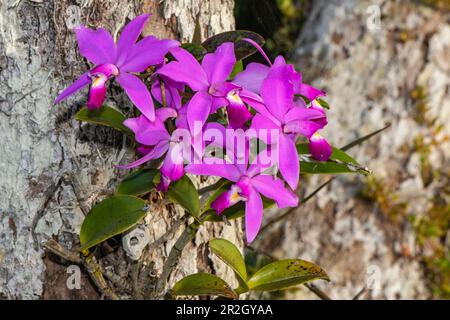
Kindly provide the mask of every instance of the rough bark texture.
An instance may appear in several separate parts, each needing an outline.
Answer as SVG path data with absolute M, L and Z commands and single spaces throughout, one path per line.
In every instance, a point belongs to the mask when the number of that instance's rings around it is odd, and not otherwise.
M 319 193 L 316 200 L 300 208 L 283 224 L 277 224 L 255 246 L 279 257 L 299 257 L 316 262 L 325 268 L 333 281 L 323 284 L 319 286 L 333 298 L 351 298 L 371 279 L 379 278 L 378 289 L 369 291 L 365 298 L 426 298 L 431 296 L 425 282 L 426 274 L 418 261 L 434 252 L 437 243 L 442 242 L 448 253 L 449 247 L 449 234 L 440 239 L 431 238 L 420 248 L 415 240 L 417 235 L 408 220 L 412 217 L 418 220 L 435 207 L 449 203 L 450 127 L 450 29 L 448 13 L 407 1 L 315 0 L 299 38 L 293 59 L 306 80 L 327 91 L 331 108 L 328 113 L 330 121 L 324 133 L 334 145 L 341 146 L 390 122 L 392 127 L 379 136 L 350 151 L 360 162 L 373 170 L 376 181 L 347 176 L 341 177 Z M 381 10 L 381 29 L 373 32 L 367 28 L 367 7 L 377 4 Z M 306 194 L 326 179 L 316 176 L 307 183 Z M 287 294 L 292 298 L 314 297 L 310 292 L 303 290 Z M 369 193 L 370 199 L 360 196 Z M 420 140 L 427 150 L 420 147 Z
M 0 127 L 2 133 L 0 165 L 0 298 L 14 299 L 61 298 L 96 298 L 100 296 L 84 273 L 81 290 L 68 290 L 66 286 L 66 263 L 55 256 L 44 252 L 41 243 L 52 236 L 68 249 L 77 249 L 79 229 L 85 214 L 94 203 L 113 191 L 124 172 L 113 168 L 113 164 L 130 160 L 129 140 L 111 130 L 91 125 L 80 125 L 72 116 L 86 102 L 86 94 L 80 94 L 61 105 L 52 106 L 53 101 L 59 91 L 70 83 L 88 67 L 84 59 L 78 55 L 75 36 L 71 29 L 80 24 L 92 27 L 102 26 L 116 34 L 128 20 L 144 12 L 154 13 L 145 31 L 161 37 L 168 36 L 185 41 L 193 37 L 195 22 L 198 16 L 203 38 L 234 27 L 233 0 L 112 1 L 72 0 L 49 1 L 5 0 L 0 3 Z M 230 280 L 233 274 L 211 258 L 204 242 L 214 236 L 223 236 L 236 243 L 242 239 L 239 222 L 233 222 L 231 226 L 220 224 L 202 226 L 193 241 L 189 242 L 163 289 L 170 288 L 175 281 L 184 275 L 199 271 L 218 272 Z M 114 274 L 126 279 L 130 285 L 144 279 L 156 279 L 173 244 L 188 223 L 184 222 L 163 241 L 146 253 L 148 261 L 141 266 L 127 260 L 120 246 L 102 248 L 100 263 L 105 267 L 111 266 Z M 183 214 L 181 209 L 166 202 L 156 194 L 152 194 L 153 209 L 149 218 L 151 243 L 165 234 Z M 132 107 L 127 97 L 116 86 L 111 86 L 107 103 L 126 112 Z M 117 282 L 113 287 L 126 298 L 127 293 Z M 147 297 L 159 298 L 164 293 L 148 291 Z M 131 292 L 131 296 L 140 297 L 140 292 Z M 144 290 L 136 284 L 134 291 Z M 138 274 L 146 273 L 142 279 Z

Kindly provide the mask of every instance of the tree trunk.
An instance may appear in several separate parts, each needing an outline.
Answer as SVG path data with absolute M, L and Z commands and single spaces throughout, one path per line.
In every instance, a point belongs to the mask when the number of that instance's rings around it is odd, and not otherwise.
M 333 298 L 349 299 L 353 297 L 366 285 L 373 289 L 366 292 L 364 298 L 429 298 L 430 294 L 425 281 L 427 275 L 420 262 L 423 258 L 430 257 L 443 247 L 448 252 L 449 236 L 426 238 L 425 246 L 418 246 L 415 224 L 441 207 L 440 219 L 448 219 L 449 187 L 450 135 L 450 62 L 450 29 L 448 13 L 407 1 L 314 0 L 296 47 L 293 59 L 307 82 L 327 91 L 326 99 L 330 105 L 328 126 L 324 133 L 333 145 L 340 146 L 391 123 L 391 128 L 348 152 L 373 171 L 373 176 L 366 179 L 345 175 L 335 180 L 306 205 L 302 206 L 283 223 L 273 227 L 254 245 L 279 257 L 298 257 L 313 261 L 323 266 L 333 280 L 329 283 L 320 283 L 320 287 Z M 307 195 L 328 178 L 315 176 L 304 183 Z M 307 290 L 287 294 L 292 298 L 314 297 Z M 380 10 L 381 26 L 376 29 L 376 23 L 377 5 Z
M 103 26 L 115 35 L 129 20 L 142 13 L 149 12 L 153 14 L 144 32 L 161 37 L 173 37 L 185 42 L 191 40 L 198 17 L 203 38 L 234 28 L 233 0 L 112 1 L 72 0 L 49 1 L 35 0 L 5 0 L 0 3 L 0 124 L 2 136 L 0 199 L 0 298 L 15 299 L 96 298 L 101 297 L 84 270 L 81 280 L 81 290 L 71 290 L 65 285 L 69 274 L 65 270 L 70 263 L 44 251 L 42 243 L 52 237 L 69 250 L 77 250 L 79 230 L 85 215 L 95 202 L 114 192 L 115 187 L 126 172 L 114 168 L 114 164 L 131 160 L 132 151 L 125 137 L 107 128 L 82 124 L 73 119 L 73 115 L 86 102 L 86 94 L 79 94 L 59 106 L 51 106 L 59 91 L 76 79 L 88 67 L 85 60 L 79 55 L 73 28 L 80 24 L 92 27 Z M 161 298 L 179 277 L 199 271 L 216 272 L 231 281 L 233 274 L 210 256 L 205 242 L 211 237 L 225 237 L 242 247 L 241 222 L 232 222 L 229 227 L 222 224 L 207 224 L 201 227 L 193 240 L 188 242 L 180 258 L 173 261 L 173 267 L 163 266 L 176 240 L 189 223 L 188 219 L 176 224 L 184 216 L 181 209 L 165 201 L 157 192 L 150 196 L 152 208 L 149 220 L 150 248 L 140 262 L 133 262 L 125 256 L 120 244 L 114 248 L 102 245 L 99 262 L 102 268 L 109 270 L 111 280 L 107 284 L 113 288 L 120 298 Z M 120 89 L 111 85 L 107 103 L 128 113 L 132 104 Z M 167 274 L 167 280 L 155 285 L 164 269 Z

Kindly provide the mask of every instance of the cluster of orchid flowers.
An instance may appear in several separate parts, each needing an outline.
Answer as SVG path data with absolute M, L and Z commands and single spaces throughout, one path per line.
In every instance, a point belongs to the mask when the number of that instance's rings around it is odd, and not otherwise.
M 231 182 L 230 188 L 215 199 L 210 206 L 219 214 L 240 201 L 245 201 L 245 221 L 247 242 L 253 241 L 261 225 L 263 213 L 263 203 L 261 195 L 275 201 L 279 208 L 297 206 L 298 199 L 294 192 L 298 185 L 300 172 L 296 141 L 301 135 L 309 140 L 310 153 L 316 160 L 325 161 L 331 156 L 331 146 L 317 132 L 327 124 L 326 114 L 318 99 L 324 92 L 304 83 L 300 74 L 280 55 L 272 63 L 258 44 L 250 39 L 243 39 L 256 47 L 266 59 L 268 64 L 250 63 L 232 79 L 229 79 L 236 62 L 233 42 L 222 43 L 213 53 L 207 53 L 200 62 L 177 41 L 157 38 L 149 36 L 137 41 L 150 15 L 140 15 L 125 27 L 116 45 L 110 34 L 104 29 L 92 30 L 81 26 L 75 29 L 81 54 L 95 66 L 83 75 L 57 97 L 55 104 L 85 87 L 90 86 L 87 108 L 91 110 L 101 108 L 106 96 L 106 83 L 113 78 L 123 89 L 140 112 L 139 117 L 127 119 L 123 124 L 134 132 L 141 158 L 132 163 L 118 168 L 134 168 L 152 160 L 164 158 L 160 168 L 161 178 L 158 190 L 167 191 L 171 182 L 179 180 L 185 173 L 225 178 Z M 265 153 L 276 154 L 275 161 L 262 161 L 262 151 L 255 154 L 250 146 L 256 135 L 246 134 L 251 131 L 256 133 Z M 238 147 L 238 134 L 226 139 L 230 130 L 243 133 L 243 145 Z M 150 70 L 152 74 L 144 80 L 137 75 Z M 218 138 L 207 134 L 208 130 L 220 133 Z M 218 150 L 225 150 L 226 156 L 219 159 Z M 215 152 L 206 152 L 211 145 Z M 169 53 L 172 59 L 165 58 Z

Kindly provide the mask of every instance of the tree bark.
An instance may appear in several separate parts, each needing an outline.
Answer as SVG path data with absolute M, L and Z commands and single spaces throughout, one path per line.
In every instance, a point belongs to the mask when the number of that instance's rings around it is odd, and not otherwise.
M 350 299 L 367 285 L 374 290 L 367 290 L 362 298 L 378 298 L 396 299 L 429 298 L 431 294 L 426 281 L 427 275 L 420 262 L 438 248 L 439 243 L 448 249 L 448 240 L 430 237 L 424 248 L 418 245 L 413 221 L 418 222 L 432 210 L 450 201 L 448 192 L 450 151 L 449 139 L 450 131 L 450 63 L 450 29 L 448 13 L 408 1 L 395 1 L 319 0 L 313 2 L 292 58 L 306 82 L 327 90 L 329 124 L 323 134 L 338 147 L 391 123 L 391 128 L 348 152 L 356 159 L 374 171 L 372 178 L 364 179 L 347 175 L 340 177 L 318 193 L 314 200 L 301 207 L 281 224 L 274 225 L 254 246 L 272 253 L 277 257 L 298 257 L 313 261 L 325 268 L 333 281 L 317 284 L 333 298 Z M 315 176 L 303 184 L 303 192 L 308 194 L 328 178 Z M 372 5 L 379 6 L 381 22 L 380 29 L 369 30 L 374 9 L 367 9 Z M 306 290 L 288 293 L 287 297 L 296 298 L 315 297 Z M 427 150 L 425 154 L 416 141 L 422 137 Z M 426 99 L 417 98 L 417 89 L 426 92 Z M 442 211 L 441 219 L 449 214 Z
M 114 164 L 131 160 L 130 142 L 123 136 L 107 128 L 82 124 L 73 119 L 75 112 L 86 103 L 86 94 L 79 94 L 59 106 L 51 106 L 59 91 L 72 82 L 88 67 L 85 60 L 79 55 L 73 28 L 80 24 L 95 27 L 103 26 L 115 35 L 129 20 L 142 13 L 149 12 L 153 14 L 143 33 L 163 37 L 172 37 L 184 41 L 190 41 L 198 18 L 203 39 L 220 32 L 234 29 L 233 0 L 112 1 L 72 0 L 49 1 L 35 0 L 8 0 L 0 2 L 0 127 L 2 134 L 0 164 L 1 168 L 0 191 L 0 298 L 15 299 L 100 298 L 98 291 L 83 270 L 81 290 L 70 290 L 66 285 L 68 275 L 65 269 L 70 263 L 44 251 L 42 243 L 52 237 L 69 250 L 77 250 L 79 230 L 85 215 L 96 202 L 113 193 L 117 184 L 126 172 L 114 168 Z M 114 248 L 102 245 L 98 263 L 112 274 L 108 283 L 120 298 L 161 298 L 179 277 L 199 271 L 218 273 L 232 283 L 233 274 L 210 255 L 205 242 L 212 237 L 224 237 L 242 246 L 241 226 L 239 220 L 228 226 L 221 224 L 202 225 L 193 240 L 189 240 L 179 259 L 169 271 L 167 280 L 157 291 L 155 285 L 163 270 L 163 266 L 176 240 L 190 222 L 182 220 L 183 212 L 179 207 L 170 204 L 157 193 L 150 195 L 152 210 L 148 218 L 150 247 L 141 263 L 132 262 L 126 257 L 120 244 Z M 129 113 L 132 104 L 120 89 L 113 85 L 109 89 L 107 104 Z M 197 186 L 206 183 L 196 180 Z M 127 283 L 121 285 L 117 278 Z

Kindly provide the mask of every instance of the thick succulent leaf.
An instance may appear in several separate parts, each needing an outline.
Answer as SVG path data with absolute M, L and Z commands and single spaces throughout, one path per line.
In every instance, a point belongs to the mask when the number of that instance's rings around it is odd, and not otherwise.
M 211 239 L 209 242 L 209 246 L 212 252 L 217 256 L 225 263 L 233 269 L 240 285 L 240 289 L 243 291 L 248 291 L 248 287 L 246 283 L 247 279 L 247 273 L 244 259 L 238 248 L 234 244 L 229 241 L 225 239 Z
M 123 123 L 126 118 L 122 113 L 110 107 L 106 106 L 102 106 L 100 109 L 94 110 L 90 110 L 84 107 L 77 112 L 75 116 L 76 120 L 92 123 L 99 124 L 104 126 L 108 126 L 120 131 L 132 137 L 134 136 L 133 132 L 123 124 Z
M 225 281 L 218 277 L 214 275 L 206 273 L 196 273 L 198 274 L 193 274 L 186 277 L 177 282 L 172 289 L 171 293 L 176 296 L 221 296 L 234 299 L 238 297 L 237 295 Z
M 145 216 L 148 209 L 145 201 L 137 197 L 126 195 L 116 195 L 100 202 L 93 207 L 84 220 L 80 232 L 80 242 L 82 251 L 98 244 L 116 235 L 126 231 L 142 220 Z
M 117 189 L 117 194 L 122 194 L 138 196 L 145 194 L 151 191 L 155 188 L 154 182 L 155 178 L 159 175 L 159 170 L 155 169 L 144 168 L 133 172 L 124 179 L 119 185 Z
M 200 204 L 198 192 L 196 188 L 188 176 L 184 175 L 179 181 L 172 182 L 167 193 L 168 197 L 173 201 L 179 204 L 191 214 L 195 217 L 198 217 L 200 210 Z
M 300 170 L 301 174 L 329 174 L 352 173 L 357 173 L 366 175 L 371 173 L 369 169 L 363 167 L 353 158 L 345 152 L 338 148 L 332 147 L 332 153 L 330 159 L 327 161 L 317 161 L 310 156 L 307 142 L 297 145 L 297 150 L 300 157 Z
M 329 278 L 325 271 L 320 267 L 310 262 L 298 259 L 287 259 L 285 260 L 276 261 L 266 265 L 259 270 L 249 279 L 248 284 L 251 290 L 258 291 L 272 291 L 285 289 L 307 282 L 318 279 L 321 279 L 329 281 Z
M 244 30 L 238 30 L 234 31 L 230 31 L 221 33 L 211 37 L 204 41 L 201 45 L 209 52 L 214 52 L 222 43 L 227 42 L 234 42 L 235 46 L 235 52 L 237 60 L 241 60 L 255 53 L 257 49 L 246 41 L 242 41 L 243 38 L 248 38 L 263 46 L 265 42 L 264 38 L 260 35 L 256 33 L 250 31 Z

